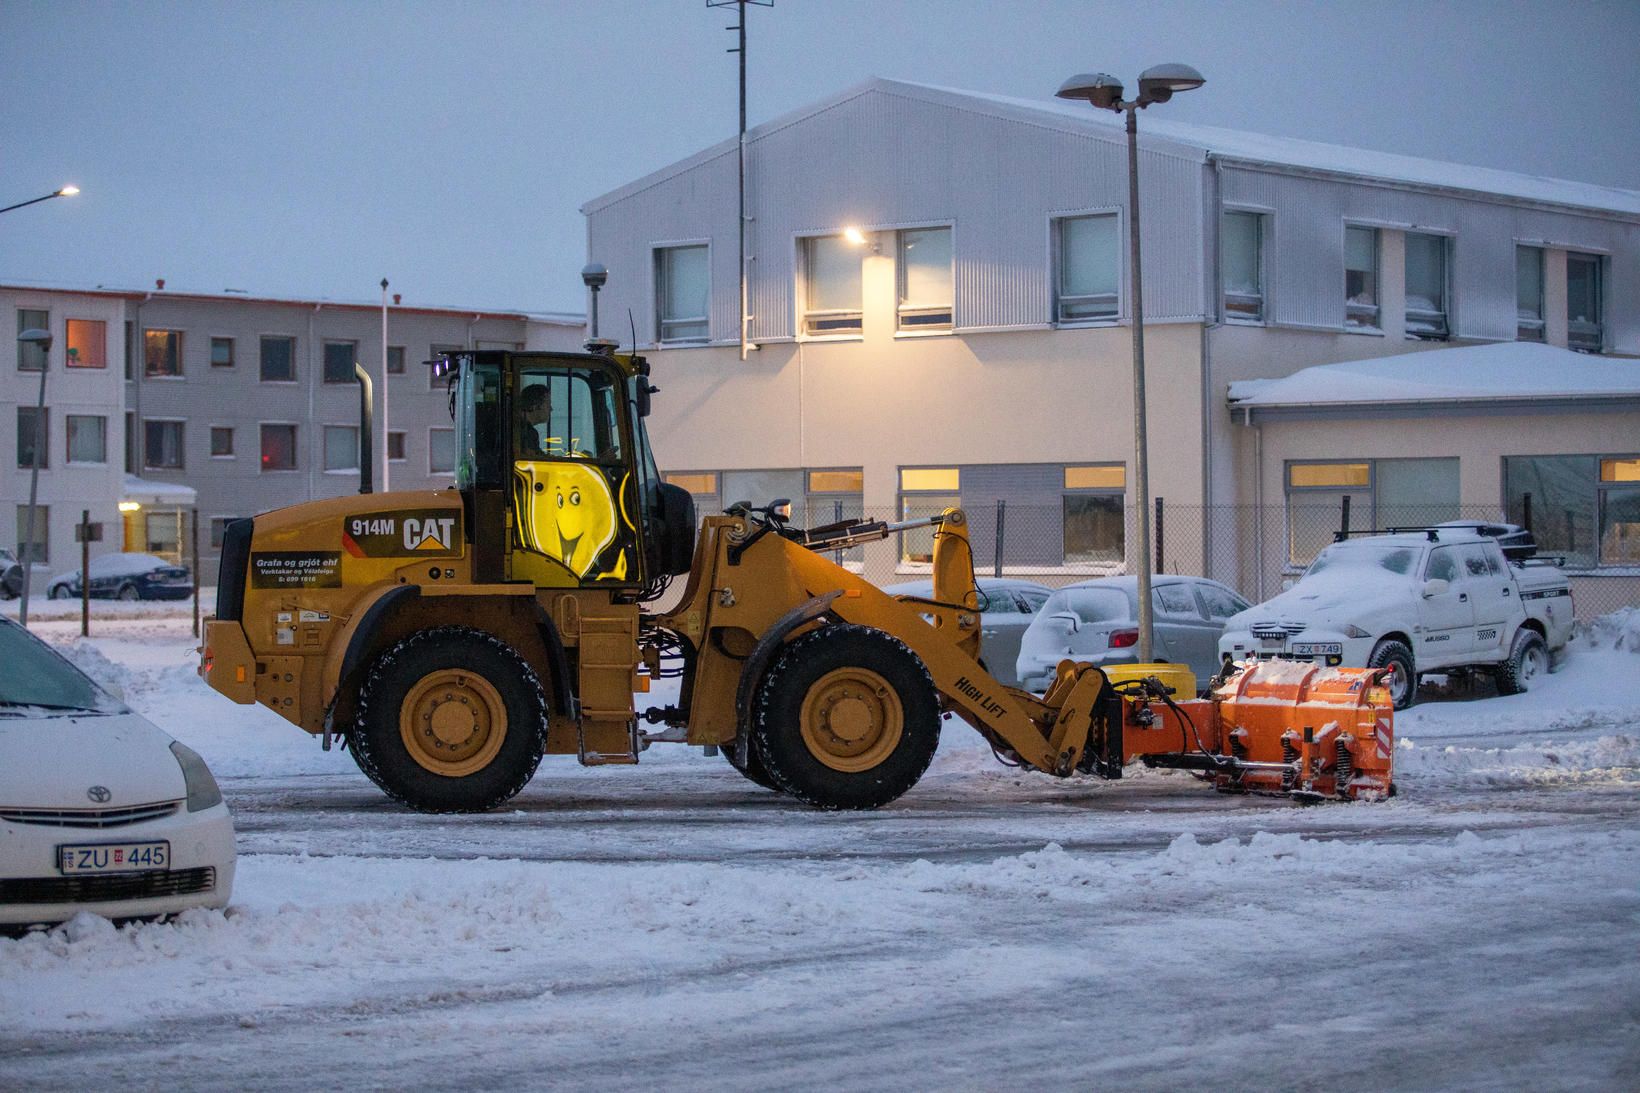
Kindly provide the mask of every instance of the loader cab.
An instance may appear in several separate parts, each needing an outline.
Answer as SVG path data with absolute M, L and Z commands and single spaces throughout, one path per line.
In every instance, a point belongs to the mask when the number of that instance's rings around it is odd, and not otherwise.
M 669 576 L 686 569 L 693 549 L 693 506 L 660 480 L 643 423 L 650 403 L 647 366 L 641 358 L 596 354 L 478 351 L 448 356 L 434 362 L 435 373 L 451 377 L 451 408 L 456 428 L 456 482 L 469 512 L 476 580 L 528 581 L 541 588 L 606 587 L 641 599 L 657 593 Z

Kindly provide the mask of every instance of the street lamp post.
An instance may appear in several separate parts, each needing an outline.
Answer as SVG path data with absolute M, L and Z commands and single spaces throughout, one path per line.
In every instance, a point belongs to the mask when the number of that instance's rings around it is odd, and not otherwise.
M 56 198 L 74 196 L 80 192 L 77 186 L 67 185 L 57 191 L 26 201 L 0 208 L 0 214 Z
M 47 443 L 44 416 L 46 377 L 49 366 L 49 354 L 53 339 L 48 330 L 33 328 L 19 333 L 18 343 L 39 346 L 41 354 L 41 373 L 34 425 L 35 437 L 31 463 L 30 486 L 24 537 L 21 547 L 24 567 L 19 616 L 20 623 L 27 627 L 33 556 L 36 538 L 38 476 Z
M 1153 606 L 1151 600 L 1151 529 L 1146 412 L 1137 137 L 1136 113 L 1149 105 L 1168 101 L 1176 92 L 1197 88 L 1206 81 L 1195 69 L 1182 64 L 1164 64 L 1149 68 L 1139 76 L 1140 95 L 1134 100 L 1123 100 L 1123 85 L 1114 77 L 1104 73 L 1076 75 L 1065 81 L 1055 95 L 1060 98 L 1085 101 L 1096 107 L 1126 114 L 1129 186 L 1128 218 L 1131 277 L 1131 316 L 1134 382 L 1135 486 L 1139 535 L 1138 591 L 1139 657 L 1142 662 L 1153 662 Z

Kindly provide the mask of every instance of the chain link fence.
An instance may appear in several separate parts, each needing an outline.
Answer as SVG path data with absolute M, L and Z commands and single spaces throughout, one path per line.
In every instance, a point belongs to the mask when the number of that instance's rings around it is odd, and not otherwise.
M 1335 501 L 1282 505 L 1182 506 L 1163 500 L 1152 509 L 1152 572 L 1208 577 L 1229 586 L 1254 603 L 1277 595 L 1343 529 L 1360 532 L 1397 527 L 1423 527 L 1451 520 L 1500 521 L 1498 510 L 1481 506 L 1406 507 L 1369 516 Z M 1001 502 L 966 507 L 977 575 L 1018 577 L 1054 587 L 1078 581 L 1137 571 L 1140 535 L 1135 511 L 1091 513 L 1065 505 Z M 914 580 L 929 574 L 932 532 L 921 528 L 840 553 L 838 560 L 879 586 Z M 1579 622 L 1640 605 L 1640 567 L 1596 567 L 1575 556 L 1565 560 Z M 862 517 L 890 522 L 923 513 L 866 507 Z M 832 520 L 830 508 L 809 513 L 811 526 Z M 1540 555 L 1554 557 L 1553 544 L 1540 541 Z

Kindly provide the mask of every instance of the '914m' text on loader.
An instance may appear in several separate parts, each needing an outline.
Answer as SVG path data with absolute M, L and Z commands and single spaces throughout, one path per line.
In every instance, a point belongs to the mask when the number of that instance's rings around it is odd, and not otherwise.
M 943 714 L 967 720 L 1005 761 L 1052 775 L 1118 777 L 1130 760 L 1190 770 L 1224 790 L 1285 794 L 1308 800 L 1378 797 L 1391 793 L 1392 709 L 1375 671 L 1272 662 L 1242 667 L 1200 700 L 1190 671 L 1168 664 L 1105 670 L 1066 661 L 1043 697 L 1002 686 L 981 665 L 980 604 L 963 511 L 899 525 L 867 520 L 796 530 L 779 504 L 696 519 L 690 494 L 660 478 L 644 427 L 653 391 L 644 359 L 626 355 L 472 351 L 432 362 L 450 380 L 458 465 L 454 490 L 353 496 L 298 505 L 230 524 L 224 537 L 216 616 L 206 622 L 200 673 L 231 700 L 265 705 L 329 744 L 339 735 L 363 771 L 389 795 L 419 811 L 476 811 L 502 804 L 528 783 L 544 753 L 575 753 L 584 764 L 635 763 L 650 744 L 666 741 L 719 749 L 747 778 L 820 808 L 877 808 L 916 784 L 936 751 Z M 845 547 L 933 524 L 933 593 L 929 599 L 890 596 L 829 558 Z M 667 676 L 679 679 L 678 704 L 637 712 L 634 695 Z M 677 575 L 687 584 L 670 612 L 646 611 Z

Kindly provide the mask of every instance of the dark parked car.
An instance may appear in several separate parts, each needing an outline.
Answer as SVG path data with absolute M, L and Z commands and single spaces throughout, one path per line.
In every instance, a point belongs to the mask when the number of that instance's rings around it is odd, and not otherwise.
M 20 597 L 23 577 L 23 567 L 10 549 L 0 548 L 0 599 L 11 599 Z
M 94 558 L 90 563 L 90 596 L 95 598 L 179 600 L 188 598 L 192 591 L 190 570 L 154 555 L 137 553 L 115 553 Z M 80 571 L 76 569 L 54 576 L 48 586 L 48 596 L 53 599 L 69 599 L 81 596 Z
M 1022 637 L 1035 615 L 1052 593 L 1052 589 L 1034 582 L 1005 578 L 1000 579 L 981 577 L 975 579 L 983 600 L 981 616 L 982 639 L 981 662 L 997 680 L 1007 686 L 1018 686 L 1015 667 Z M 892 595 L 906 595 L 927 598 L 932 595 L 932 580 L 920 580 L 885 586 L 882 590 Z

